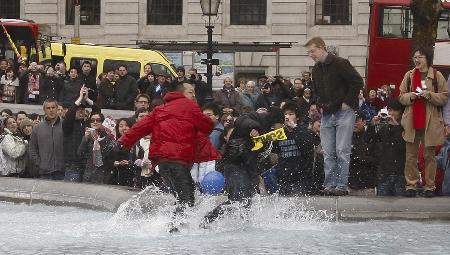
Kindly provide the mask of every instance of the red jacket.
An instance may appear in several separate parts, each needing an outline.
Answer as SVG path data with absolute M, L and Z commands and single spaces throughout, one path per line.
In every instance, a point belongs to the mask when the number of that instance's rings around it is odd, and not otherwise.
M 165 104 L 157 107 L 148 115 L 138 122 L 121 137 L 118 142 L 126 148 L 131 147 L 142 137 L 152 133 L 149 156 L 150 159 L 170 161 L 171 160 L 192 163 L 198 163 L 218 159 L 218 153 L 214 148 L 207 137 L 211 132 L 213 128 L 213 123 L 211 119 L 202 113 L 198 105 L 193 101 L 188 99 L 181 92 L 168 92 L 164 98 Z

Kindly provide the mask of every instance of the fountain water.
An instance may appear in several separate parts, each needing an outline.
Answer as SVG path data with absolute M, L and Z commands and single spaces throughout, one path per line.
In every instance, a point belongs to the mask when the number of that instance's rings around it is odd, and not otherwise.
M 374 254 L 415 254 L 419 253 L 436 254 L 448 254 L 450 247 L 450 224 L 446 222 L 372 221 L 348 223 L 338 222 L 324 211 L 311 211 L 307 203 L 299 205 L 298 200 L 275 196 L 267 197 L 255 197 L 252 206 L 249 210 L 242 210 L 238 207 L 211 225 L 209 229 L 202 229 L 198 227 L 203 215 L 223 200 L 223 197 L 199 196 L 195 207 L 186 211 L 185 217 L 179 220 L 188 223 L 176 234 L 167 234 L 167 224 L 171 221 L 174 199 L 151 189 L 147 189 L 122 205 L 116 214 L 86 210 L 69 207 L 32 206 L 0 202 L 0 254 L 233 254 L 359 254 L 363 253 Z

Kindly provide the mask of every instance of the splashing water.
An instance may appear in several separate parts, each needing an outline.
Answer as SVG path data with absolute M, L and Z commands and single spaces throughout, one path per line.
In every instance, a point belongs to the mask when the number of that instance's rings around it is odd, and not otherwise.
M 187 209 L 186 215 L 178 220 L 186 223 L 178 234 L 168 234 L 167 227 L 172 220 L 175 198 L 152 188 L 148 188 L 122 205 L 116 214 L 65 207 L 55 207 L 39 205 L 28 206 L 0 202 L 0 254 L 221 254 L 396 254 L 447 254 L 450 247 L 450 224 L 439 222 L 430 223 L 398 221 L 373 221 L 357 223 L 349 223 L 335 222 L 333 216 L 323 211 L 310 211 L 310 203 L 314 202 L 314 198 L 309 198 L 301 205 L 297 199 L 274 196 L 264 197 L 256 196 L 248 210 L 232 204 L 232 210 L 220 218 L 207 229 L 202 229 L 198 227 L 204 215 L 226 199 L 222 196 L 202 196 L 197 194 L 195 207 Z
M 327 226 L 330 221 L 335 218 L 324 211 L 316 211 L 309 209 L 308 205 L 309 201 L 305 199 L 305 204 L 298 204 L 298 200 L 291 198 L 285 198 L 275 195 L 269 197 L 255 196 L 252 200 L 252 204 L 250 208 L 244 208 L 237 203 L 232 204 L 228 206 L 230 209 L 214 223 L 208 225 L 208 231 L 217 232 L 224 232 L 236 230 L 245 230 L 251 228 L 259 228 L 264 230 L 277 229 L 281 226 L 286 229 L 293 230 L 320 229 Z M 149 229 L 157 234 L 167 232 L 169 224 L 173 221 L 183 223 L 182 232 L 195 233 L 203 232 L 206 230 L 198 228 L 205 215 L 226 199 L 224 196 L 207 196 L 196 194 L 196 205 L 192 208 L 187 208 L 184 216 L 173 219 L 172 215 L 175 208 L 175 198 L 170 195 L 162 193 L 153 187 L 148 187 L 130 200 L 122 204 L 110 221 L 111 226 L 118 229 L 132 225 L 138 228 L 143 228 L 148 232 Z

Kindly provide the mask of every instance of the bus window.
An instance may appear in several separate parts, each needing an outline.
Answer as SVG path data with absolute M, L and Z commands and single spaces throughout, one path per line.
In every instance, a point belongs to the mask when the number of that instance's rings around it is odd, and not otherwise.
M 104 61 L 103 68 L 103 72 L 106 72 L 107 70 L 114 69 L 118 68 L 121 65 L 125 65 L 127 68 L 129 76 L 130 75 L 136 79 L 140 79 L 140 71 L 141 65 L 139 62 L 135 61 L 114 60 L 107 59 Z
M 397 7 L 384 7 L 381 11 L 381 24 L 379 32 L 379 36 L 383 37 L 394 38 L 412 38 L 412 29 L 413 23 L 412 19 L 413 19 L 412 15 L 409 9 L 405 8 Z
M 168 68 L 166 66 L 159 64 L 151 64 L 152 68 L 152 71 L 157 75 L 161 73 L 167 74 L 171 76 L 172 80 L 176 79 L 175 78 Z
M 450 25 L 449 27 L 450 19 L 450 10 L 448 9 L 446 9 L 441 12 L 440 18 L 438 22 L 437 35 L 437 40 L 448 40 L 450 37 L 450 29 L 449 31 Z
M 92 73 L 96 78 L 97 74 L 97 60 L 89 58 L 84 58 L 73 57 L 70 61 L 70 67 L 74 67 L 78 69 L 80 73 L 82 71 L 81 67 L 82 67 L 83 62 L 88 61 L 91 63 L 91 71 Z

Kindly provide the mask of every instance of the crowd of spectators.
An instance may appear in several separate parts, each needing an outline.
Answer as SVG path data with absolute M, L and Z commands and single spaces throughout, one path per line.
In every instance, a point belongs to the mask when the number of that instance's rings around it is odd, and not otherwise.
M 144 137 L 129 151 L 116 150 L 116 141 L 157 106 L 164 103 L 164 97 L 172 83 L 184 82 L 193 84 L 197 103 L 201 106 L 203 113 L 213 121 L 215 127 L 209 137 L 215 148 L 223 153 L 226 144 L 235 127 L 235 121 L 241 115 L 267 112 L 278 117 L 273 129 L 284 128 L 288 136 L 294 136 L 301 141 L 294 149 L 288 141 L 275 141 L 267 152 L 269 156 L 258 162 L 259 192 L 263 194 L 274 192 L 273 187 L 265 187 L 264 177 L 275 168 L 279 193 L 283 195 L 311 195 L 318 194 L 324 179 L 323 152 L 320 143 L 320 130 L 322 110 L 316 102 L 316 97 L 310 72 L 304 72 L 301 77 L 292 79 L 276 76 L 272 77 L 263 75 L 254 81 L 239 80 L 236 87 L 231 76 L 223 79 L 223 88 L 214 92 L 203 83 L 194 68 L 187 73 L 183 67 L 177 68 L 178 80 L 171 81 L 170 77 L 163 73 L 154 74 L 149 64 L 145 68 L 145 75 L 138 80 L 127 74 L 127 66 L 123 65 L 94 77 L 91 63 L 87 61 L 82 63 L 80 70 L 74 67 L 66 68 L 64 61 L 52 66 L 43 66 L 33 62 L 27 66 L 22 64 L 15 68 L 7 60 L 0 60 L 0 85 L 2 102 L 13 103 L 39 104 L 43 106 L 44 116 L 22 111 L 15 113 L 8 109 L 1 109 L 0 164 L 0 176 L 47 179 L 128 186 L 141 189 L 151 184 L 164 189 L 164 185 L 155 167 L 148 158 L 151 136 Z M 404 169 L 406 154 L 406 146 L 401 134 L 405 131 L 400 123 L 405 108 L 394 94 L 394 87 L 385 84 L 380 89 L 360 92 L 353 134 L 348 186 L 353 190 L 376 190 L 378 195 L 403 195 L 406 183 Z M 442 148 L 436 150 L 438 166 L 436 181 L 436 194 L 450 195 L 450 184 L 443 181 L 445 174 L 450 175 L 448 160 L 449 139 Z M 193 180 L 201 191 L 202 178 L 209 172 L 219 168 L 216 161 L 193 164 L 191 172 Z M 116 120 L 103 116 L 101 109 L 119 109 L 136 111 L 132 117 Z M 419 167 L 424 177 L 425 172 L 422 155 L 419 150 Z M 302 126 L 302 131 L 294 131 L 290 126 Z M 419 185 L 426 185 L 425 178 L 421 178 Z

